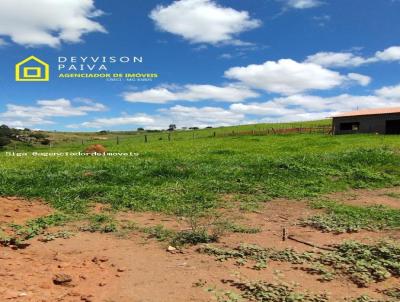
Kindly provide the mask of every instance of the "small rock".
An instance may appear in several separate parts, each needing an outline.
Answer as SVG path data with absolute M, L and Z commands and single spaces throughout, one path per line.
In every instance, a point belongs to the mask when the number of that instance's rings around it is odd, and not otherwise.
M 93 295 L 82 295 L 80 299 L 82 300 L 80 301 L 88 302 L 92 302 L 93 300 Z
M 124 268 L 118 268 L 117 271 L 120 272 L 124 272 L 127 270 Z
M 53 283 L 56 285 L 64 285 L 68 284 L 72 281 L 72 277 L 69 275 L 62 273 L 58 273 L 60 274 L 56 274 L 53 278 Z
M 101 287 L 103 287 L 107 285 L 106 283 L 102 282 L 101 281 L 98 285 Z
M 176 248 L 172 246 L 168 246 L 167 250 L 168 252 L 173 253 L 177 251 L 177 249 Z
M 110 259 L 104 256 L 101 257 L 94 257 L 92 260 L 92 262 L 98 264 L 96 263 L 102 262 L 106 262 Z

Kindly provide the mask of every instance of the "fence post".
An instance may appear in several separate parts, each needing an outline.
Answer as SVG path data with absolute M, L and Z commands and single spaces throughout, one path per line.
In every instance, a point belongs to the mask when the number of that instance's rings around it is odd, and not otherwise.
M 216 132 L 214 130 L 213 136 L 216 137 Z
M 84 140 L 82 138 L 81 143 L 83 146 L 84 144 Z
M 144 138 L 145 143 L 147 143 L 148 142 L 147 135 L 145 135 Z
M 117 136 L 116 140 L 117 138 L 117 145 L 119 145 L 119 136 Z
M 171 141 L 171 133 L 168 133 L 168 140 Z

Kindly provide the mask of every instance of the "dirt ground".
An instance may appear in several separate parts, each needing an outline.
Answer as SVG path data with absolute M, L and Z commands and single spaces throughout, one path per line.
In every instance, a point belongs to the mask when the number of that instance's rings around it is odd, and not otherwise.
M 167 252 L 167 244 L 145 239 L 143 234 L 136 231 L 124 235 L 78 232 L 69 239 L 56 239 L 45 243 L 35 238 L 29 241 L 30 245 L 24 249 L 16 249 L 0 246 L 0 301 L 18 301 L 51 302 L 55 301 L 134 302 L 182 302 L 195 301 L 200 302 L 213 301 L 215 297 L 206 289 L 214 287 L 226 290 L 230 287 L 221 281 L 238 275 L 249 280 L 260 280 L 298 284 L 300 292 L 307 290 L 313 293 L 328 293 L 333 301 L 342 301 L 346 297 L 356 297 L 366 294 L 374 298 L 384 298 L 377 290 L 398 285 L 399 280 L 394 278 L 372 285 L 368 288 L 359 288 L 348 280 L 339 278 L 327 283 L 318 282 L 317 277 L 300 270 L 298 265 L 273 261 L 265 270 L 255 271 L 248 266 L 236 267 L 232 261 L 218 262 L 212 257 L 196 252 L 197 247 L 191 247 L 176 253 Z M 327 247 L 347 239 L 353 239 L 365 242 L 377 241 L 386 237 L 400 241 L 400 231 L 372 232 L 363 231 L 358 233 L 337 235 L 323 233 L 296 225 L 297 219 L 318 213 L 302 201 L 275 200 L 266 203 L 257 213 L 240 213 L 230 210 L 237 223 L 260 228 L 261 232 L 254 234 L 225 234 L 217 245 L 224 247 L 234 247 L 242 243 L 248 243 L 277 249 L 292 248 L 298 251 L 308 251 L 314 248 L 291 240 L 282 241 L 282 229 L 286 228 L 289 233 L 299 239 Z M 51 213 L 51 208 L 40 202 L 30 202 L 14 198 L 0 198 L 0 227 L 12 223 L 19 223 Z M 400 193 L 400 188 L 371 191 L 362 190 L 330 195 L 333 199 L 359 205 L 381 204 L 398 208 L 400 204 L 400 200 L 386 193 Z M 116 218 L 121 221 L 132 221 L 142 226 L 152 226 L 160 224 L 173 229 L 181 229 L 183 225 L 172 217 L 151 213 L 119 213 Z M 72 281 L 57 285 L 53 283 L 66 275 L 70 276 Z M 96 206 L 95 211 L 100 212 L 106 209 Z

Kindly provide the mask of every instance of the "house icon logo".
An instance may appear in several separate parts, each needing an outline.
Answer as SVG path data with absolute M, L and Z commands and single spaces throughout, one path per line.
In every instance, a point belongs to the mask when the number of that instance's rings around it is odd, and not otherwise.
M 49 64 L 48 64 L 34 56 L 31 56 L 16 64 L 16 81 L 34 82 L 38 82 L 49 81 Z

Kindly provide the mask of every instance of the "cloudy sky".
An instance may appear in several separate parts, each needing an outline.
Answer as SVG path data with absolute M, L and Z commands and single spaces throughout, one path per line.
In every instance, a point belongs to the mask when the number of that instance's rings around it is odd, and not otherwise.
M 0 0 L 0 122 L 11 126 L 53 130 L 129 130 L 143 127 L 148 129 L 165 128 L 172 122 L 181 127 L 200 126 L 221 126 L 262 122 L 294 121 L 320 119 L 339 112 L 367 108 L 400 106 L 400 0 L 147 0 L 125 1 L 90 0 Z M 158 73 L 159 77 L 153 81 L 139 82 L 113 82 L 102 79 L 57 79 L 57 61 L 60 56 L 66 57 L 77 56 L 143 56 L 144 60 L 142 64 L 114 64 L 109 72 Z M 33 54 L 51 65 L 51 78 L 49 82 L 15 82 L 15 64 Z

